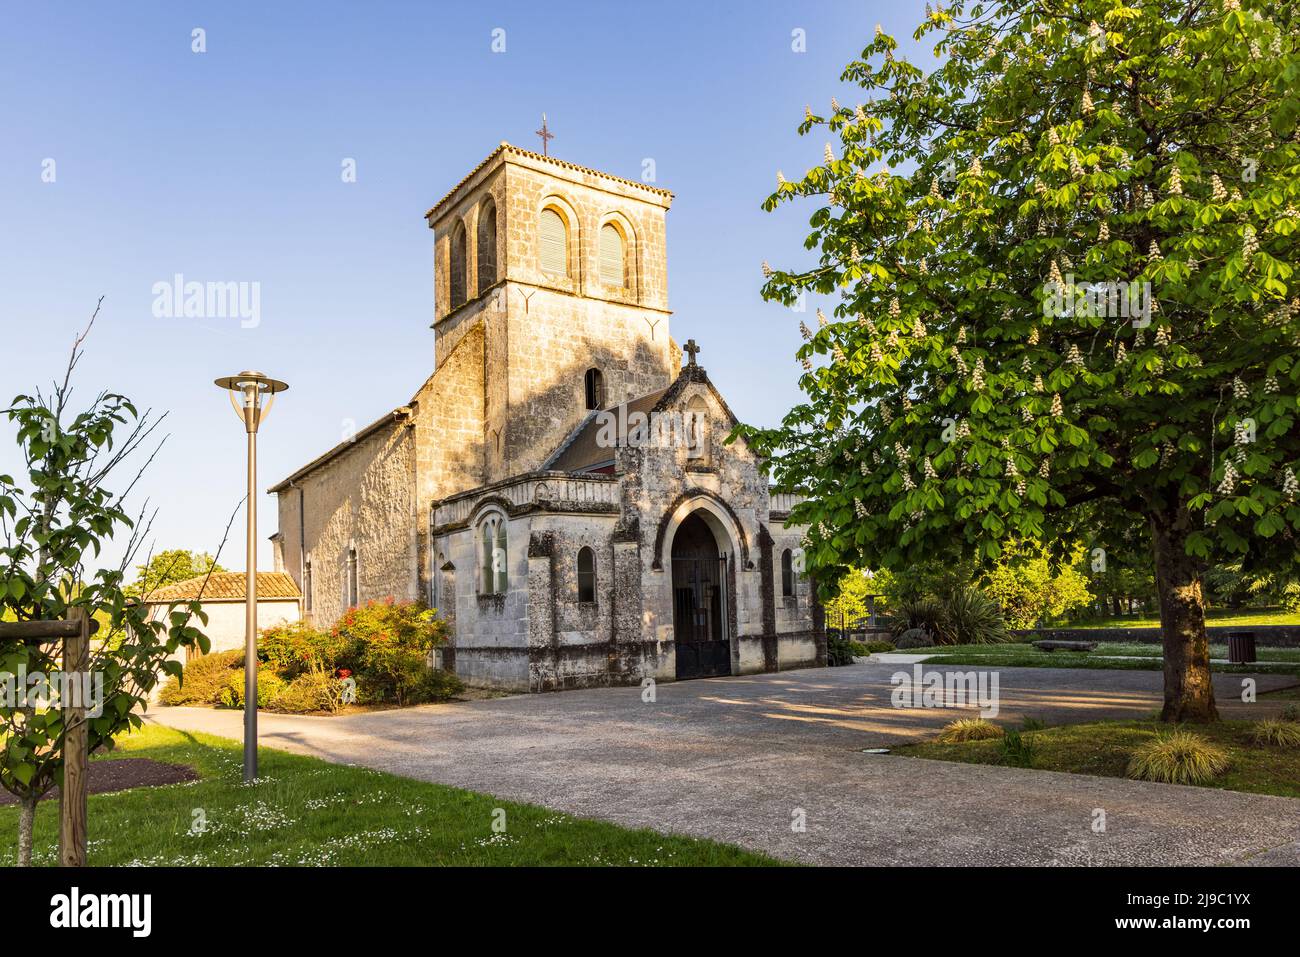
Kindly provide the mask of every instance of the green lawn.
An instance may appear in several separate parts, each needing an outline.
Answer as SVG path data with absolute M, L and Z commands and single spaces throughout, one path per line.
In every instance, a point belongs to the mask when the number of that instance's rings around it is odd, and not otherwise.
M 1026 732 L 1021 737 L 1033 747 L 1032 768 L 1123 778 L 1133 748 L 1170 728 L 1159 723 L 1134 721 L 1067 725 Z M 1229 749 L 1232 765 L 1225 774 L 1202 786 L 1300 798 L 1300 749 L 1255 745 L 1250 738 L 1251 722 L 1227 721 L 1210 725 L 1187 726 L 1189 730 Z M 979 764 L 1004 764 L 1002 739 L 947 744 L 930 741 L 891 748 L 893 753 L 923 758 Z
M 1027 643 L 1007 643 L 1003 644 L 944 646 L 934 649 L 911 649 L 916 654 L 933 654 L 928 662 L 958 665 L 999 665 L 1005 667 L 1055 667 L 1144 670 L 1161 670 L 1161 647 L 1157 644 L 1131 643 L 1099 643 L 1096 651 L 1089 653 L 1060 651 L 1044 652 Z M 1300 676 L 1300 648 L 1263 648 L 1256 649 L 1260 663 L 1247 665 L 1214 664 L 1211 670 L 1228 673 L 1274 673 Z M 1211 645 L 1211 658 L 1227 658 L 1227 648 L 1223 645 Z
M 1207 624 L 1216 627 L 1231 627 L 1277 625 L 1300 625 L 1300 613 L 1292 613 L 1279 608 L 1261 609 L 1216 609 L 1207 609 Z M 1052 626 L 1058 628 L 1158 628 L 1160 623 L 1158 613 L 1147 615 L 1109 617 Z
M 780 862 L 727 845 L 581 819 L 539 807 L 503 801 L 485 795 L 267 749 L 260 751 L 261 780 L 248 787 L 241 782 L 241 750 L 239 742 L 152 726 L 122 740 L 111 757 L 146 757 L 194 766 L 202 779 L 184 784 L 91 796 L 89 800 L 89 865 L 302 865 L 313 866 L 492 865 L 667 866 L 772 865 Z M 45 801 L 38 809 L 33 861 L 51 865 L 56 860 L 58 801 Z M 17 808 L 0 806 L 0 854 L 13 861 L 16 851 Z M 190 834 L 199 809 L 207 822 L 203 833 Z M 504 809 L 505 830 L 493 830 L 494 810 Z

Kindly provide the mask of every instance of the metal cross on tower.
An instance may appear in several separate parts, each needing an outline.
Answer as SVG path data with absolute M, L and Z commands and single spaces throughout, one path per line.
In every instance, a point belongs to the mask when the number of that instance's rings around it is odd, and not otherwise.
M 543 151 L 543 155 L 548 155 L 548 144 L 549 140 L 554 138 L 554 134 L 550 132 L 547 126 L 546 115 L 544 112 L 542 115 L 542 125 L 540 129 L 534 132 L 542 139 Z

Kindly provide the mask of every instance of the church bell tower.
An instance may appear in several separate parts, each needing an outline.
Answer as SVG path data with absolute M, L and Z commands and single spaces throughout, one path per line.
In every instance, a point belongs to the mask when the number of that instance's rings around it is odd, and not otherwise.
M 563 441 L 595 409 L 608 407 L 668 387 L 680 368 L 680 351 L 669 335 L 664 217 L 672 201 L 671 192 L 502 143 L 425 215 L 435 238 L 435 361 L 440 368 L 467 334 L 481 328 L 483 339 L 483 438 L 485 480 L 490 482 L 540 468 Z

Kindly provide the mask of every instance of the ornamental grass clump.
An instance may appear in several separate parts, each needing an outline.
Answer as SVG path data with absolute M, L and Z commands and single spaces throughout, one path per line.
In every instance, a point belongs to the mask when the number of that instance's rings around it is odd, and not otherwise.
M 1001 727 L 982 718 L 963 718 L 952 721 L 943 728 L 938 739 L 944 743 L 957 743 L 969 741 L 984 740 L 1001 737 L 1004 733 Z
M 1256 722 L 1252 730 L 1252 739 L 1256 745 L 1273 745 L 1281 747 L 1300 747 L 1300 724 L 1293 721 L 1277 719 L 1267 719 Z
M 1225 750 L 1194 733 L 1178 729 L 1166 735 L 1161 735 L 1135 749 L 1131 756 L 1126 775 L 1134 779 L 1168 783 L 1193 785 L 1202 784 L 1227 771 L 1230 765 L 1229 755 Z

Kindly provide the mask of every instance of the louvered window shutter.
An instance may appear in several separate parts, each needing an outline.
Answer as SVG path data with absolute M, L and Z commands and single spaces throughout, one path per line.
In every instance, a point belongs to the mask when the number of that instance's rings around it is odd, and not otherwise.
M 542 271 L 549 274 L 560 276 L 568 276 L 567 236 L 564 221 L 558 213 L 551 209 L 546 209 L 541 212 L 539 232 L 539 258 Z
M 607 286 L 622 288 L 625 284 L 624 253 L 622 237 L 617 228 L 611 224 L 606 224 L 601 228 L 599 248 L 599 265 L 601 282 Z

